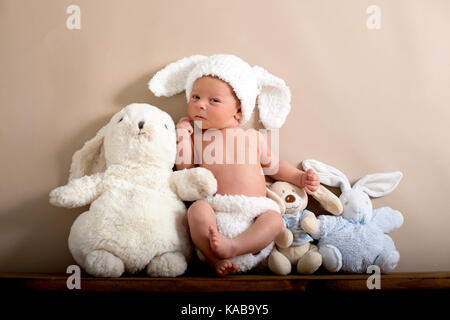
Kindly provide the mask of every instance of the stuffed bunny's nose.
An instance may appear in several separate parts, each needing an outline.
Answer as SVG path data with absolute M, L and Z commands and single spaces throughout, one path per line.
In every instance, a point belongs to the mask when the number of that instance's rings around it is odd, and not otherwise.
M 144 127 L 145 122 L 144 121 L 140 121 L 138 124 L 138 128 L 141 129 Z
M 290 194 L 286 196 L 285 199 L 286 202 L 289 203 L 295 202 L 295 197 L 292 195 Z

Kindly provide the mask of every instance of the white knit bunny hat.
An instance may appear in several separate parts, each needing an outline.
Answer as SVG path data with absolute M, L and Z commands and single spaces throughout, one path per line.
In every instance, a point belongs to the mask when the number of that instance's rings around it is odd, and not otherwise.
M 241 103 L 242 116 L 240 121 L 241 125 L 249 120 L 257 101 L 259 112 L 259 117 L 265 128 L 270 129 L 280 128 L 284 123 L 290 110 L 290 102 L 291 96 L 290 91 L 283 80 L 271 74 L 259 66 L 252 67 L 241 59 L 233 55 L 219 54 L 210 56 L 195 55 L 181 59 L 168 65 L 153 76 L 148 85 L 150 90 L 157 96 L 172 96 L 185 90 L 188 103 L 189 101 L 194 82 L 204 76 L 215 76 L 229 84 L 234 90 Z

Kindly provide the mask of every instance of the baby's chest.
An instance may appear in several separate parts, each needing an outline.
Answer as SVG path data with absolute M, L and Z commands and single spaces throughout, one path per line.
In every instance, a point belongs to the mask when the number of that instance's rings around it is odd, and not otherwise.
M 227 136 L 226 135 L 218 137 L 204 137 L 203 141 L 194 143 L 195 156 L 197 161 L 201 161 L 201 164 L 212 165 L 221 165 L 225 164 L 229 166 L 232 165 L 260 165 L 258 141 L 256 136 L 243 134 L 237 136 L 233 135 Z

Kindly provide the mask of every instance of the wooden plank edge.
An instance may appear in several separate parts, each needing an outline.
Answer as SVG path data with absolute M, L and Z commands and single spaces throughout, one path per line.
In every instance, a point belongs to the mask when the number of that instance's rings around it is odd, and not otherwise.
M 43 291 L 56 291 L 61 292 L 65 291 L 92 292 L 180 292 L 281 292 L 354 291 L 370 291 L 367 286 L 367 281 L 370 275 L 360 274 L 317 275 L 305 276 L 296 275 L 288 276 L 282 276 L 268 275 L 264 276 L 254 275 L 235 275 L 222 278 L 210 277 L 151 278 L 145 277 L 97 278 L 85 275 L 81 277 L 81 289 L 69 290 L 67 286 L 68 274 L 32 274 L 0 273 L 0 286 L 14 290 Z M 450 272 L 440 273 L 394 273 L 386 275 L 382 275 L 380 280 L 381 290 L 431 290 L 450 289 Z

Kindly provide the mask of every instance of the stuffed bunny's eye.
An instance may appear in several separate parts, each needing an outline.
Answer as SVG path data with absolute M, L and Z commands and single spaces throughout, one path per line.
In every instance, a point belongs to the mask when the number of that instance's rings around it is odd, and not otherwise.
M 122 116 L 118 122 L 119 124 L 123 119 L 123 118 Z

